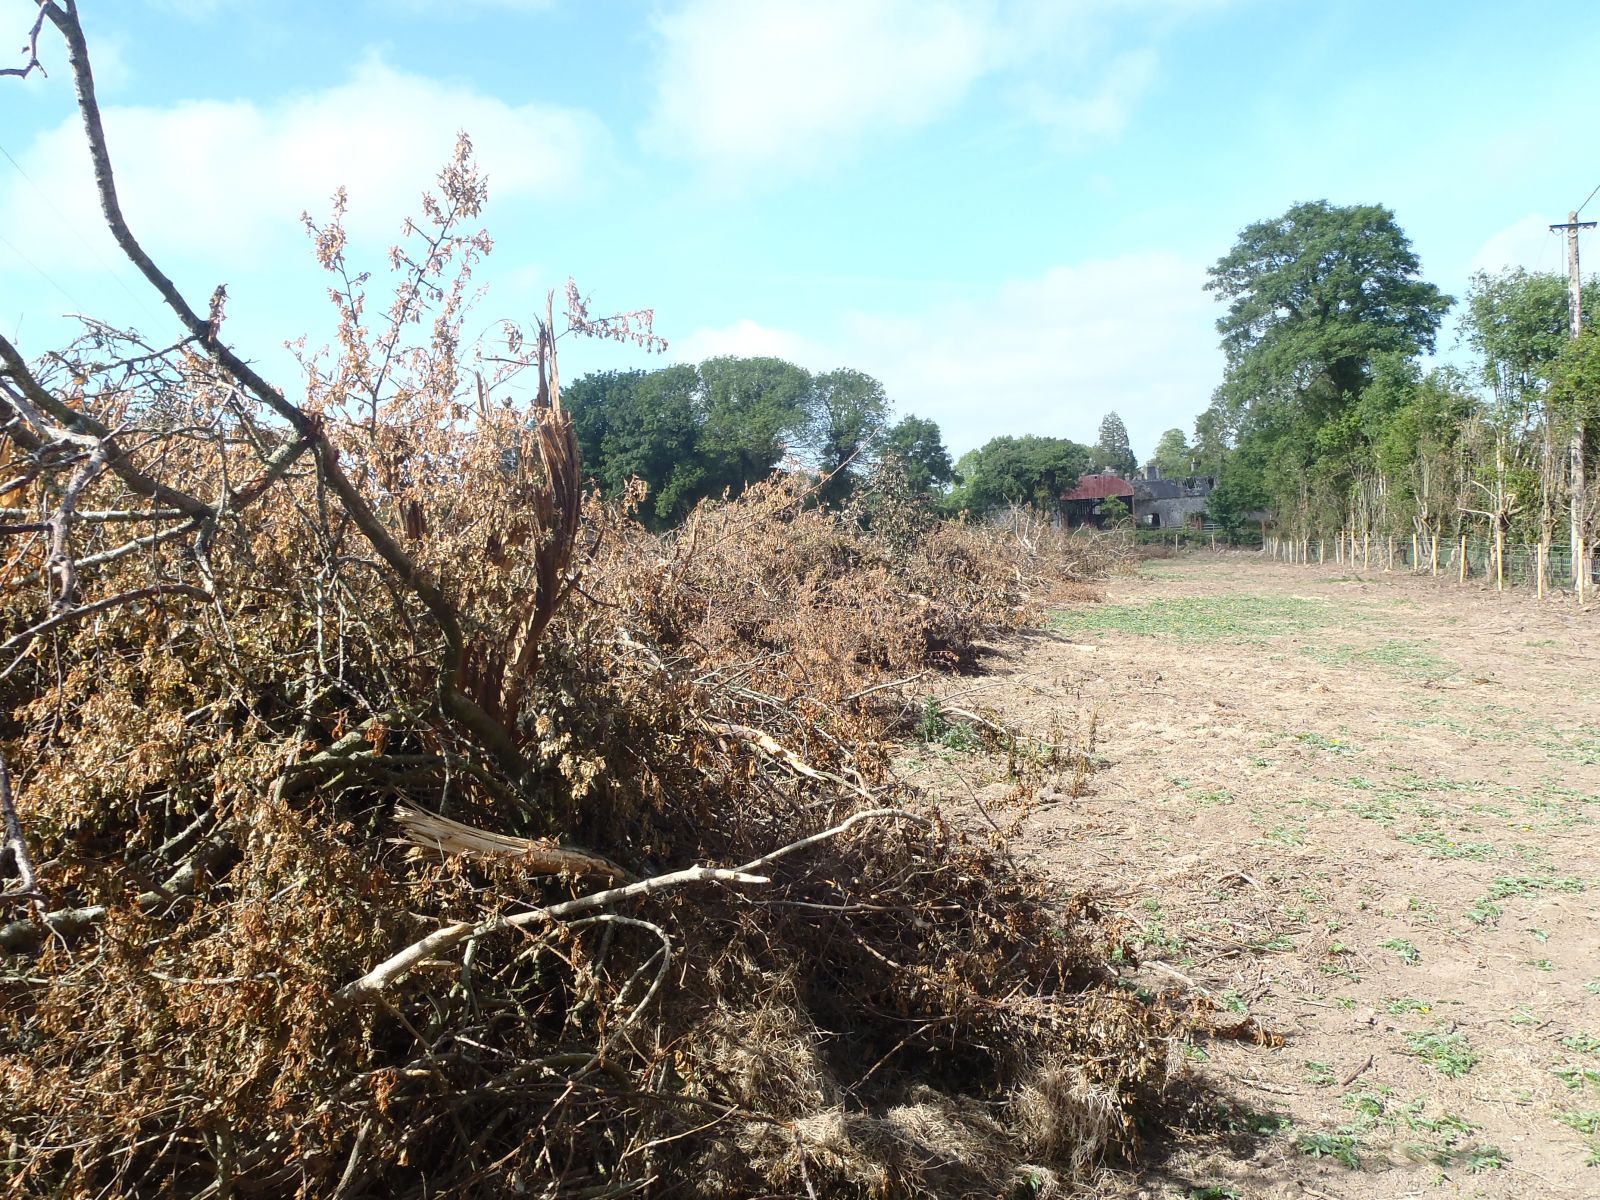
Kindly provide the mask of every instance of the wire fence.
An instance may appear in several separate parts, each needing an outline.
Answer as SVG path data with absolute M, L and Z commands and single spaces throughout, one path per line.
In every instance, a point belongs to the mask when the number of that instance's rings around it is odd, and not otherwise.
M 1591 548 L 1579 543 L 1580 569 L 1574 573 L 1571 547 L 1562 544 L 1503 543 L 1503 565 L 1494 538 L 1466 535 L 1455 537 L 1398 536 L 1343 532 L 1332 538 L 1297 538 L 1269 535 L 1259 542 L 1261 552 L 1285 562 L 1343 565 L 1353 569 L 1447 576 L 1460 582 L 1489 580 L 1498 587 L 1528 587 L 1542 592 L 1575 590 L 1583 597 L 1594 589 L 1595 563 Z

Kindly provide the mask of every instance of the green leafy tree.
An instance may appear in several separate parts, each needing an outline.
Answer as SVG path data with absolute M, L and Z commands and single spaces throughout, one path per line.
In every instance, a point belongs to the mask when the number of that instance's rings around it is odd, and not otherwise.
M 829 503 L 841 503 L 854 489 L 858 476 L 870 465 L 862 457 L 870 441 L 885 430 L 890 406 L 881 382 L 862 372 L 843 367 L 814 377 L 806 404 L 807 413 L 800 443 L 809 453 L 818 471 L 827 478 L 819 489 L 820 498 Z
M 1118 414 L 1114 411 L 1106 414 L 1099 427 L 1097 440 L 1093 452 L 1092 464 L 1095 470 L 1106 471 L 1125 477 L 1131 476 L 1137 470 L 1137 461 L 1132 451 L 1126 426 Z
M 908 414 L 887 430 L 878 443 L 877 458 L 882 461 L 892 458 L 898 460 L 909 488 L 916 493 L 926 495 L 943 490 L 954 479 L 954 468 L 948 451 L 943 443 L 939 427 L 934 421 Z
M 705 473 L 699 464 L 698 374 L 693 366 L 676 366 L 653 372 L 604 372 L 581 378 L 564 389 L 563 398 L 572 415 L 585 472 L 597 481 L 606 495 L 618 496 L 631 478 L 640 478 L 650 489 L 644 512 L 652 524 L 663 525 L 680 519 L 699 496 Z
M 1022 437 L 998 437 L 962 457 L 956 468 L 961 482 L 949 501 L 952 508 L 984 512 L 1015 503 L 1031 504 L 1048 511 L 1058 511 L 1062 494 L 1076 486 L 1078 479 L 1091 468 L 1092 454 L 1090 448 L 1067 439 L 1030 435 Z
M 1419 278 L 1420 263 L 1390 210 L 1378 205 L 1335 206 L 1320 201 L 1295 205 L 1281 217 L 1247 226 L 1231 251 L 1210 269 L 1208 287 L 1230 306 L 1218 325 L 1227 362 L 1225 379 L 1213 400 L 1210 434 L 1226 431 L 1237 451 L 1224 471 L 1225 502 L 1240 505 L 1264 497 L 1280 519 L 1302 527 L 1342 520 L 1345 510 L 1382 508 L 1383 488 L 1371 471 L 1371 428 L 1364 427 L 1355 410 L 1381 356 L 1411 357 L 1430 350 L 1451 299 Z
M 1207 287 L 1230 306 L 1218 323 L 1231 380 L 1245 386 L 1244 400 L 1281 393 L 1330 404 L 1361 391 L 1368 379 L 1373 355 L 1386 351 L 1413 354 L 1432 350 L 1440 322 L 1453 300 L 1419 278 L 1420 263 L 1390 209 L 1377 205 L 1334 206 L 1323 200 L 1295 205 L 1281 217 L 1247 226 L 1232 250 L 1210 269 Z
M 1519 268 L 1493 274 L 1478 272 L 1472 277 L 1462 320 L 1462 332 L 1479 357 L 1481 382 L 1492 390 L 1499 404 L 1526 411 L 1534 407 L 1555 363 L 1570 342 L 1568 283 L 1563 275 L 1531 273 Z M 1587 324 L 1600 318 L 1600 284 L 1592 278 L 1582 292 Z
M 805 431 L 810 417 L 811 377 L 804 369 L 771 357 L 741 358 L 728 356 L 710 359 L 700 364 L 701 395 L 701 431 L 698 448 L 706 475 L 707 494 L 719 494 L 724 488 L 737 493 L 747 486 L 770 475 Z
M 1163 433 L 1147 465 L 1154 466 L 1162 477 L 1170 479 L 1181 479 L 1195 474 L 1195 454 L 1181 428 L 1172 428 Z

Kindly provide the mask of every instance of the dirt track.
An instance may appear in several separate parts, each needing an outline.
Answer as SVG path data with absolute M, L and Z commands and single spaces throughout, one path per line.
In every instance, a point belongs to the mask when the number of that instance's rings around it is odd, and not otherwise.
M 1021 821 L 1018 845 L 1066 882 L 1116 893 L 1141 959 L 1129 983 L 1154 988 L 1185 978 L 1215 999 L 1221 1021 L 1251 1018 L 1286 1041 L 1280 1049 L 1215 1038 L 1188 1047 L 1193 1128 L 1173 1144 L 1153 1146 L 1137 1174 L 1105 1180 L 1109 1192 L 1156 1197 L 1600 1196 L 1600 1126 L 1600 655 L 1594 650 L 1600 615 L 1425 579 L 1347 576 L 1338 569 L 1267 564 L 1251 556 L 1197 556 L 1151 563 L 1139 578 L 1112 582 L 1108 604 L 1062 613 L 1052 634 L 1031 637 L 952 689 L 952 702 L 1053 741 L 1089 734 L 1104 763 L 1078 798 L 1065 778 Z M 959 744 L 919 752 L 918 772 L 949 796 L 967 787 L 1001 820 L 1008 786 Z

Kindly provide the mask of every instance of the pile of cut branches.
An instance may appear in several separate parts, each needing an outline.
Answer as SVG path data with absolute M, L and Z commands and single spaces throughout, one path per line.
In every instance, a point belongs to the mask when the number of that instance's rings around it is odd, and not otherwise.
M 889 771 L 891 735 L 920 673 L 971 663 L 980 641 L 1026 620 L 1052 589 L 1110 568 L 1118 551 L 1033 526 L 942 525 L 880 505 L 871 518 L 812 507 L 803 484 L 780 480 L 701 508 L 672 535 L 651 535 L 618 507 L 585 500 L 555 364 L 556 314 L 476 348 L 461 339 L 471 268 L 490 243 L 471 228 L 487 194 L 464 139 L 394 263 L 395 294 L 381 315 L 347 256 L 339 215 L 311 231 L 340 315 L 338 348 L 306 358 L 303 396 L 291 400 L 228 346 L 222 290 L 204 312 L 187 303 L 122 220 L 75 5 L 45 2 L 39 12 L 65 39 L 110 231 L 177 318 L 171 343 L 89 322 L 78 342 L 32 360 L 1 337 L 0 796 L 5 813 L 0 1099 L 8 1148 L 0 1176 L 14 1195 L 943 1195 L 1047 1192 L 1126 1144 L 1165 1075 L 1171 1019 L 1118 986 L 1107 965 L 1115 939 L 1087 898 L 1058 894 L 951 827 Z M 654 343 L 647 313 L 595 320 L 571 290 L 566 330 Z

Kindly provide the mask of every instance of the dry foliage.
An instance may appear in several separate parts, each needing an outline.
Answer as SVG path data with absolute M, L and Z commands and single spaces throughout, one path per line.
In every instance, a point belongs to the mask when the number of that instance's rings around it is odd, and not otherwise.
M 1131 1140 L 1141 1103 L 1163 1085 L 1168 1019 L 1117 986 L 1105 963 L 1114 940 L 1087 899 L 1057 896 L 957 830 L 891 776 L 889 747 L 920 672 L 971 664 L 981 641 L 1027 620 L 1049 596 L 1115 566 L 1121 547 L 1035 526 L 935 524 L 890 486 L 871 491 L 871 512 L 821 512 L 797 482 L 778 480 L 697 510 L 680 531 L 652 536 L 620 508 L 585 502 L 554 363 L 554 314 L 485 348 L 461 343 L 470 271 L 489 239 L 468 230 L 486 196 L 464 141 L 392 262 L 396 287 L 386 309 L 369 308 L 368 278 L 348 267 L 339 219 L 311 228 L 341 319 L 336 348 L 307 356 L 304 399 L 291 403 L 225 347 L 222 292 L 204 316 L 183 304 L 107 205 L 113 230 L 188 331 L 172 346 L 90 323 L 78 343 L 30 362 L 0 338 L 5 588 L 0 597 L 0 752 L 16 787 L 7 830 L 0 1097 L 9 1147 L 0 1173 L 12 1195 L 944 1195 L 1047 1191 Z M 651 341 L 647 315 L 596 321 L 572 293 L 568 329 Z M 44 7 L 71 46 L 82 99 L 88 69 L 72 8 Z M 92 149 L 105 156 L 90 90 L 84 113 Z

